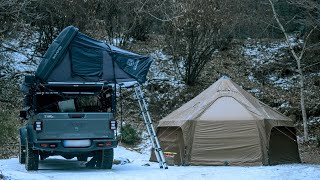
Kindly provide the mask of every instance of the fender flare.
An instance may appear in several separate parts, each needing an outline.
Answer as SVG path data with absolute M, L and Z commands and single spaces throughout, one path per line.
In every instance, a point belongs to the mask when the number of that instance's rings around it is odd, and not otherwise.
M 19 129 L 19 135 L 20 141 L 22 146 L 26 146 L 26 143 L 27 131 L 26 127 L 22 127 L 20 128 Z

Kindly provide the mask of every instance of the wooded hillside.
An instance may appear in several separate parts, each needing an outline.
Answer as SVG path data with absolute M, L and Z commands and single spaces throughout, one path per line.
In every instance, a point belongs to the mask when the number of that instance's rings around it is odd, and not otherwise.
M 319 60 L 320 38 L 320 2 L 313 0 L 279 0 L 275 1 L 263 0 L 182 0 L 49 0 L 0 0 L 0 127 L 0 144 L 4 146 L 17 141 L 17 129 L 20 125 L 17 115 L 21 107 L 22 95 L 19 91 L 19 84 L 24 75 L 33 73 L 46 50 L 58 33 L 67 26 L 73 25 L 92 37 L 134 52 L 151 56 L 154 60 L 146 87 L 146 92 L 150 102 L 151 114 L 156 122 L 195 96 L 214 82 L 223 75 L 227 75 L 244 88 L 262 101 L 293 119 L 303 136 L 303 114 L 301 110 L 301 94 L 303 94 L 306 120 L 310 132 L 308 136 L 314 144 L 320 145 L 320 64 Z M 127 111 L 123 111 L 123 116 L 129 122 L 139 119 L 136 102 L 132 100 L 131 92 L 123 92 L 123 101 L 124 107 L 133 107 Z M 293 53 L 302 55 L 298 64 Z M 11 152 L 0 152 L 4 156 L 9 156 Z M 280 28 L 279 23 L 283 26 L 284 30 Z

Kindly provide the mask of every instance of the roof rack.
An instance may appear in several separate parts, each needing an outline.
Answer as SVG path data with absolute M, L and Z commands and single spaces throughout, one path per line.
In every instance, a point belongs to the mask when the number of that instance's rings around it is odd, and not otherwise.
M 102 82 L 49 82 L 45 84 L 38 84 L 36 88 L 36 91 L 43 92 L 100 92 L 98 91 L 109 89 L 113 87 L 109 84 L 106 84 Z

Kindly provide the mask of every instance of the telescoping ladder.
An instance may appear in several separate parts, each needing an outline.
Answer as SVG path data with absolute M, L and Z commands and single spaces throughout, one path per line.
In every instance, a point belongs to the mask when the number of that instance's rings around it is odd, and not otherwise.
M 141 112 L 146 128 L 152 144 L 156 158 L 159 163 L 160 168 L 163 168 L 168 169 L 168 168 L 162 149 L 161 149 L 159 141 L 154 128 L 153 125 L 148 109 L 146 101 L 145 101 L 143 93 L 141 89 L 140 85 L 135 85 L 134 90 L 135 90 L 135 94 L 139 104 L 141 111 Z

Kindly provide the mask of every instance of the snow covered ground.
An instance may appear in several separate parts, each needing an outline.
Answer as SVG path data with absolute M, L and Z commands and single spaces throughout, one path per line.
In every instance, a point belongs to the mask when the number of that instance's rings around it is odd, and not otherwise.
M 83 179 L 87 180 L 106 179 L 125 180 L 144 179 L 153 180 L 162 179 L 171 180 L 190 179 L 194 180 L 203 179 L 217 179 L 230 180 L 228 179 L 245 180 L 279 180 L 283 179 L 288 180 L 315 180 L 320 179 L 320 165 L 300 164 L 269 166 L 241 167 L 229 166 L 169 166 L 168 170 L 160 169 L 157 163 L 152 163 L 148 162 L 149 154 L 140 154 L 135 151 L 128 150 L 122 147 L 115 148 L 115 159 L 124 160 L 129 159 L 130 162 L 122 165 L 114 165 L 112 170 L 87 169 L 83 162 L 79 162 L 75 160 L 65 160 L 59 157 L 52 157 L 41 162 L 38 171 L 28 172 L 25 170 L 24 165 L 20 165 L 17 158 L 13 158 L 5 160 L 0 160 L 0 171 L 5 177 L 5 179 L 12 180 L 20 179 L 27 180 L 79 180 Z M 150 163 L 150 166 L 145 165 Z

